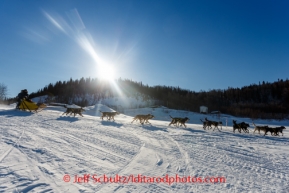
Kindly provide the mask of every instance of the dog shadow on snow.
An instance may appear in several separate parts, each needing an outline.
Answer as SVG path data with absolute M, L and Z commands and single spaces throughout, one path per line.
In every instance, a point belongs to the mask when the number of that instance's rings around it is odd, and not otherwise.
M 60 116 L 62 117 L 58 117 L 56 120 L 60 121 L 75 122 L 81 120 L 77 117 L 73 117 L 65 116 Z
M 146 125 L 141 125 L 141 128 L 152 131 L 159 131 L 168 132 L 167 129 L 155 126 L 154 126 L 150 124 Z
M 101 121 L 101 124 L 105 126 L 111 126 L 120 128 L 120 127 L 124 125 L 119 123 L 118 123 L 114 121 Z
M 181 127 L 180 129 L 188 131 L 194 133 L 206 133 L 206 130 L 202 130 L 187 128 L 183 128 Z
M 264 132 L 261 132 L 260 134 L 257 132 L 253 133 L 254 130 L 249 128 L 249 133 L 240 132 L 242 133 L 240 133 L 236 131 L 235 133 L 230 129 L 223 128 L 221 131 L 221 132 L 209 130 L 204 130 L 204 132 L 207 132 L 209 136 L 210 135 L 223 138 L 229 138 L 233 137 L 245 139 L 252 141 L 261 140 L 268 140 L 274 142 L 289 142 L 289 138 L 284 134 L 284 136 L 281 135 L 283 134 L 279 134 L 279 136 L 271 136 L 270 132 L 265 136 L 264 137 Z M 195 133 L 195 130 L 194 131 Z
M 22 111 L 14 109 L 12 110 L 6 110 L 0 111 L 0 116 L 13 117 L 18 117 L 16 116 L 23 117 L 30 116 L 34 114 L 35 113 L 32 113 L 28 111 Z

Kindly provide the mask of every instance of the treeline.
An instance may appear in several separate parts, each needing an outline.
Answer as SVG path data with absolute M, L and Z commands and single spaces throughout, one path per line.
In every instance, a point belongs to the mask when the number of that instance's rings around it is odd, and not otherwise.
M 210 111 L 221 111 L 222 113 L 245 117 L 258 118 L 266 118 L 283 119 L 288 117 L 289 107 L 289 80 L 282 81 L 282 79 L 272 83 L 264 82 L 258 84 L 254 84 L 240 88 L 217 89 L 206 91 L 195 92 L 177 87 L 165 86 L 151 86 L 145 85 L 141 82 L 137 82 L 130 80 L 119 79 L 112 83 L 91 78 L 82 78 L 79 80 L 59 81 L 54 84 L 51 83 L 30 96 L 33 97 L 44 95 L 48 95 L 56 102 L 73 103 L 85 106 L 89 103 L 95 103 L 101 99 L 123 95 L 136 97 L 140 94 L 146 100 L 155 100 L 157 105 L 162 105 L 171 108 L 199 112 L 200 106 L 207 106 Z

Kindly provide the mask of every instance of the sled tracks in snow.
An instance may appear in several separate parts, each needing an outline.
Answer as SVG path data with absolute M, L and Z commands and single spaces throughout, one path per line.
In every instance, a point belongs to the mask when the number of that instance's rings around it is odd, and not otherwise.
M 111 174 L 113 178 L 115 175 L 126 176 L 134 175 L 135 177 L 139 174 L 143 176 L 152 177 L 164 177 L 166 174 L 174 176 L 178 174 L 181 176 L 185 175 L 189 175 L 190 171 L 188 165 L 190 163 L 188 155 L 186 151 L 182 149 L 178 142 L 168 135 L 160 133 L 144 130 L 141 128 L 136 126 L 129 130 L 144 144 L 140 148 L 138 152 L 123 168 L 116 171 Z M 123 183 L 115 184 L 113 183 L 99 184 L 95 190 L 96 191 L 107 192 L 122 191 L 126 191 L 130 192 L 136 189 L 141 190 L 153 189 L 157 192 L 166 192 L 185 191 L 188 189 L 187 185 L 181 184 L 177 184 L 170 186 L 166 183 L 135 183 L 121 184 Z

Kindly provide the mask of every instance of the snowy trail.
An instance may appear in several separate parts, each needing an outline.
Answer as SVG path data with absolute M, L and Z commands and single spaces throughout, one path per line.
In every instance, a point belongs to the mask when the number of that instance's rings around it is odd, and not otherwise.
M 208 133 L 192 135 L 184 135 L 181 139 L 179 135 L 174 136 L 187 151 L 192 161 L 190 164 L 191 170 L 195 176 L 226 176 L 226 181 L 228 182 L 225 186 L 238 192 L 241 192 L 253 189 L 260 191 L 276 192 L 284 192 L 288 186 L 288 168 L 289 170 L 286 154 L 272 154 L 273 150 L 265 146 L 262 150 L 266 151 L 258 151 L 259 144 L 256 144 L 256 139 L 266 142 L 266 139 L 258 136 L 253 136 L 252 139 L 246 137 L 242 139 L 237 135 L 225 132 L 225 134 L 215 133 Z M 211 186 L 204 187 L 196 186 L 194 190 L 205 191 L 214 191 L 215 187 Z M 289 143 L 287 138 L 285 143 L 277 141 L 273 143 L 277 146 L 274 148 L 284 147 Z M 267 154 L 269 154 L 272 159 L 268 159 Z
M 132 174 L 136 176 L 140 174 L 140 175 L 152 177 L 164 176 L 167 174 L 171 175 L 179 172 L 181 175 L 183 171 L 180 172 L 179 168 L 184 165 L 185 165 L 186 159 L 182 154 L 181 150 L 176 145 L 174 140 L 162 134 L 162 132 L 154 132 L 160 129 L 159 128 L 151 125 L 147 125 L 141 126 L 138 124 L 134 124 L 127 123 L 130 127 L 126 128 L 137 137 L 141 141 L 143 145 L 140 149 L 136 156 L 123 168 L 115 173 L 114 175 L 119 174 L 117 175 L 128 176 Z M 98 191 L 107 192 L 112 192 L 116 189 L 119 191 L 132 191 L 140 185 L 143 189 L 153 189 L 159 192 L 174 192 L 174 190 L 166 184 L 162 183 L 157 184 L 149 183 L 141 183 L 137 184 L 133 184 L 128 187 L 123 186 L 121 187 L 117 184 L 110 184 L 100 185 Z M 165 128 L 161 130 L 166 131 Z
M 19 142 L 24 132 L 24 130 L 23 130 L 20 136 L 16 142 L 15 142 L 13 146 L 8 149 L 8 150 L 3 153 L 4 154 L 0 156 L 0 164 L 2 162 L 5 157 L 7 157 L 14 147 L 14 146 L 19 145 Z
M 207 130 L 203 130 L 201 125 L 188 123 L 186 128 L 168 127 L 168 121 L 156 120 L 150 120 L 151 124 L 141 125 L 137 123 L 130 124 L 132 117 L 123 114 L 115 117 L 115 121 L 103 121 L 97 116 L 71 117 L 62 115 L 62 109 L 46 109 L 37 114 L 12 110 L 4 110 L 0 111 L 1 132 L 0 145 L 0 192 L 251 192 L 286 192 L 288 188 L 289 173 L 288 130 L 284 132 L 284 137 L 264 136 L 256 134 L 233 133 L 231 128 L 223 128 L 222 132 Z M 170 184 L 153 182 L 149 183 L 95 183 L 91 175 L 88 182 L 80 181 L 85 174 L 103 176 L 101 175 L 113 176 L 118 175 L 122 176 L 139 175 L 150 177 L 179 176 L 186 176 L 203 177 L 210 176 L 226 178 L 226 183 L 174 183 Z M 66 174 L 70 176 L 69 183 L 62 180 Z M 80 178 L 78 182 L 73 181 Z

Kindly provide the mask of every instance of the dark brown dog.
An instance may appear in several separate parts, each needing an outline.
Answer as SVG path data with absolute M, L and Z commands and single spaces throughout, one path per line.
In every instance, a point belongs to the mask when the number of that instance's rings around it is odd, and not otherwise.
M 200 119 L 201 121 L 202 123 L 203 121 L 203 128 L 205 131 L 207 127 L 211 129 L 212 127 L 212 122 L 208 121 L 207 122 L 205 117 L 205 121 L 204 121 Z
M 240 125 L 237 124 L 235 120 L 233 120 L 233 131 L 235 134 L 235 130 L 238 129 L 239 133 L 241 133 L 241 130 Z
M 222 122 L 211 121 L 213 126 L 215 126 L 213 130 L 214 132 L 215 128 L 216 128 L 221 132 L 218 127 L 219 126 L 221 126 L 221 131 L 222 129 Z
M 111 119 L 115 121 L 114 118 L 115 116 L 121 114 L 118 112 L 102 112 L 100 111 L 102 115 L 101 117 L 102 121 L 104 117 L 107 117 L 107 120 L 111 120 Z
M 256 126 L 253 122 L 253 124 L 255 127 L 253 134 L 254 133 L 256 132 L 254 131 L 258 131 L 260 135 L 260 131 L 264 131 L 264 133 L 269 132 L 267 131 L 269 127 L 267 126 Z
M 61 115 L 66 114 L 67 116 L 70 112 L 70 115 L 74 114 L 74 118 L 76 114 L 78 114 L 83 117 L 82 112 L 85 111 L 83 108 L 68 108 L 67 107 L 66 112 L 65 112 Z
M 170 124 L 169 123 L 169 127 L 172 123 L 173 124 L 177 126 L 182 126 L 183 124 L 185 128 L 186 127 L 185 123 L 190 119 L 187 117 L 183 118 L 177 117 L 172 117 L 170 116 L 172 120 Z
M 154 115 L 148 114 L 146 115 L 137 115 L 134 117 L 132 122 L 131 123 L 133 123 L 135 121 L 139 120 L 141 124 L 148 123 L 150 124 L 151 123 L 147 120 L 154 118 Z
M 275 134 L 279 136 L 279 132 L 282 133 L 282 137 L 283 135 L 283 130 L 286 129 L 284 126 L 279 126 L 281 127 L 277 127 L 273 128 L 275 132 Z

